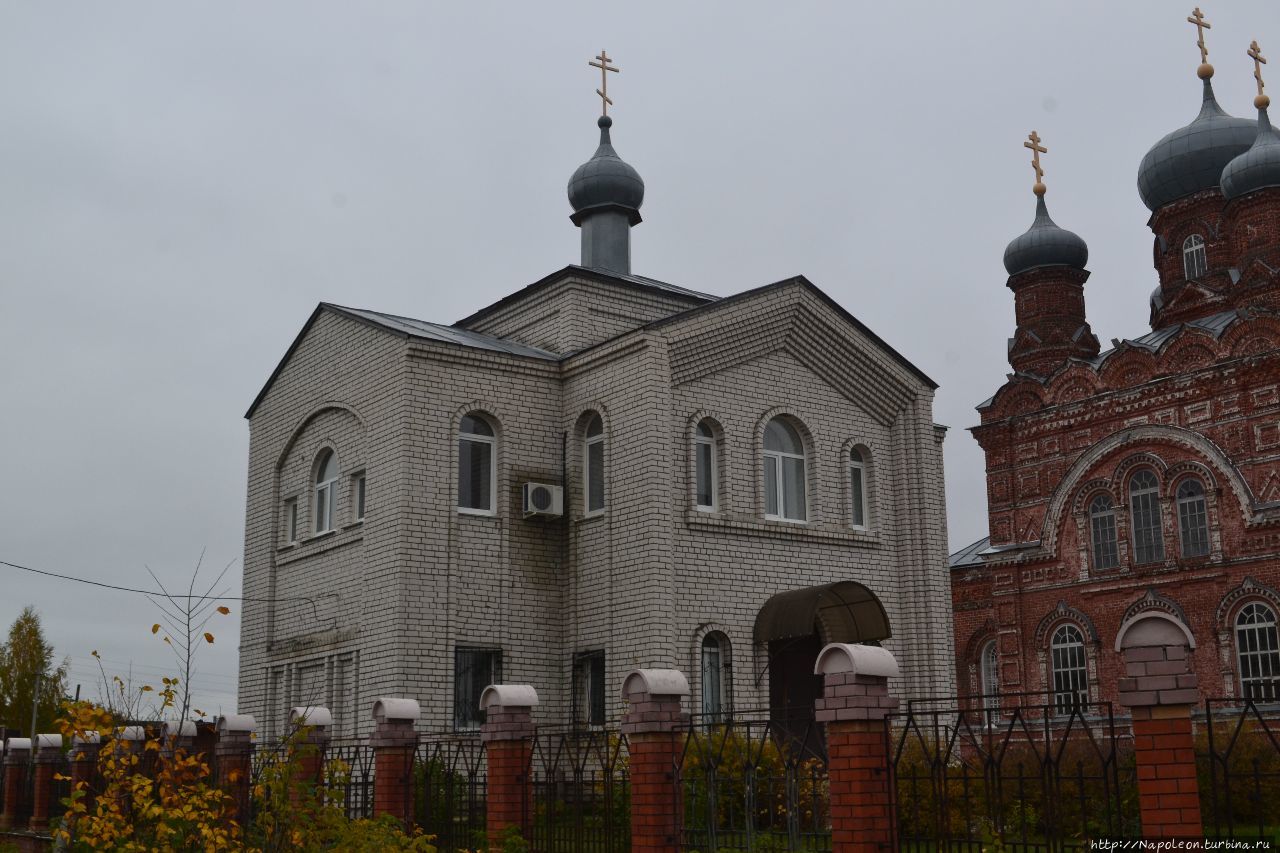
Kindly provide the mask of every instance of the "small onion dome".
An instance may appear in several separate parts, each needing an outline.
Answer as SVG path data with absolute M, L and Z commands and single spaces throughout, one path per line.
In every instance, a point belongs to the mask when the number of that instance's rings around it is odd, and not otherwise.
M 625 209 L 633 226 L 641 221 L 639 211 L 644 195 L 644 183 L 637 171 L 618 156 L 611 144 L 610 136 L 611 118 L 603 115 L 598 121 L 601 132 L 599 146 L 591 158 L 574 172 L 568 184 L 568 198 L 574 210 L 573 221 L 579 225 L 583 216 L 595 209 L 611 207 Z
M 1052 266 L 1066 266 L 1082 270 L 1088 261 L 1088 248 L 1084 240 L 1076 234 L 1057 226 L 1049 216 L 1042 191 L 1037 193 L 1037 204 L 1035 220 L 1027 231 L 1009 243 L 1004 254 L 1004 265 L 1010 276 L 1036 268 Z
M 1280 135 L 1270 124 L 1265 100 L 1260 108 L 1256 137 L 1249 149 L 1229 162 L 1221 173 L 1221 184 L 1224 195 L 1229 200 L 1263 188 L 1280 186 Z
M 1218 187 L 1223 168 L 1235 157 L 1248 149 L 1256 134 L 1256 124 L 1250 119 L 1233 117 L 1226 113 L 1216 101 L 1209 76 L 1203 78 L 1203 102 L 1199 115 L 1188 125 L 1165 136 L 1148 151 L 1140 164 L 1138 176 L 1138 190 L 1144 204 L 1153 211 L 1173 201 L 1198 192 Z

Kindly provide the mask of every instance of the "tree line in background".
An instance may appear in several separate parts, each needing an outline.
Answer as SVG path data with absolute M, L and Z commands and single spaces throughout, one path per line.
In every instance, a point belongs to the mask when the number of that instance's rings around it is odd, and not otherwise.
M 53 646 L 45 640 L 37 610 L 28 605 L 12 624 L 5 640 L 0 646 L 0 727 L 32 735 L 33 711 L 35 732 L 56 732 L 56 723 L 62 712 L 62 705 L 67 696 L 67 679 L 68 663 L 65 659 L 55 667 Z

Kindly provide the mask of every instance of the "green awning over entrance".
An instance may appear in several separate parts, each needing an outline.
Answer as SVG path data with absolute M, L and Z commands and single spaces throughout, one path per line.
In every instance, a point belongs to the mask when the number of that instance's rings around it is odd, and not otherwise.
M 882 640 L 891 637 L 890 624 L 885 610 L 879 599 L 864 585 L 850 581 L 840 582 L 782 592 L 770 597 L 758 614 L 754 626 L 754 642 L 759 643 L 812 635 L 816 631 L 824 642 L 862 643 Z

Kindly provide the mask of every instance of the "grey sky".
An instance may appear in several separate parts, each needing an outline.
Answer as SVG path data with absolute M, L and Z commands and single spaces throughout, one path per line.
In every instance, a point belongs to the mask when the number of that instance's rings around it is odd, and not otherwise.
M 136 586 L 150 586 L 144 563 L 168 582 L 187 578 L 203 546 L 209 567 L 237 560 L 230 582 L 238 593 L 247 452 L 245 410 L 318 300 L 450 322 L 578 258 L 564 184 L 596 146 L 597 73 L 585 63 L 604 46 L 623 70 L 611 79 L 615 147 L 646 179 L 646 204 L 632 244 L 635 272 L 721 295 L 803 273 L 941 384 L 934 416 L 952 428 L 946 445 L 950 539 L 955 548 L 986 534 L 983 458 L 965 429 L 1008 370 L 1004 349 L 1014 321 L 1000 254 L 1033 219 L 1032 174 L 1022 140 L 1033 127 L 1044 137 L 1051 213 L 1089 242 L 1088 316 L 1101 341 L 1142 334 L 1155 278 L 1135 170 L 1147 147 L 1196 115 L 1200 95 L 1190 6 L 1165 2 L 985 3 L 308 3 L 8 3 L 0 15 L 0 456 L 0 560 Z M 136 597 L 0 570 L 0 622 L 5 629 L 25 603 L 36 604 L 59 653 L 73 656 L 73 677 L 93 695 L 90 650 L 147 678 L 169 671 L 148 604 Z M 1235 115 L 1251 115 L 1250 38 L 1280 50 L 1275 7 L 1261 0 L 1205 6 L 1218 99 Z M 196 704 L 211 712 L 233 708 L 238 624 L 234 615 L 215 623 L 216 644 L 201 653 Z

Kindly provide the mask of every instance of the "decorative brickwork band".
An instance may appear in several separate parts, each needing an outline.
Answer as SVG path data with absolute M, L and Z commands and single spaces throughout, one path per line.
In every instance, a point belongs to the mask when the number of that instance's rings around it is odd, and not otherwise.
M 0 815 L 0 829 L 17 829 L 25 826 L 29 807 L 26 797 L 26 774 L 30 771 L 31 751 L 31 738 L 9 738 L 5 744 L 3 771 L 5 775 L 3 811 Z
M 62 744 L 64 739 L 61 734 L 55 733 L 37 734 L 32 797 L 32 813 L 28 828 L 34 832 L 44 832 L 48 830 L 54 805 L 54 797 L 55 775 L 63 764 Z
M 1186 627 L 1167 614 L 1146 612 L 1120 626 L 1115 649 L 1122 654 L 1127 675 L 1118 682 L 1120 704 L 1132 708 L 1134 741 L 1142 832 L 1144 838 L 1202 838 L 1203 830 L 1191 725 L 1191 708 L 1199 699 L 1197 679 L 1189 667 L 1188 652 L 1195 642 Z
M 622 694 L 628 705 L 621 722 L 622 732 L 628 739 L 631 792 L 631 848 L 634 853 L 680 850 L 682 811 L 677 767 L 683 735 L 689 724 L 689 714 L 682 711 L 682 700 L 691 694 L 687 679 L 677 670 L 641 670 L 632 671 L 624 680 Z
M 100 789 L 101 780 L 98 770 L 98 761 L 101 748 L 101 738 L 98 732 L 87 732 L 73 736 L 70 750 L 67 756 L 71 791 L 84 790 L 83 802 L 88 812 L 93 813 L 95 799 Z
M 413 818 L 413 786 L 412 773 L 418 738 L 415 726 L 421 715 L 420 705 L 416 700 L 401 698 L 383 698 L 376 701 L 372 710 L 376 728 L 370 738 L 370 745 L 374 752 L 374 816 L 391 815 L 407 827 Z
M 254 718 L 246 713 L 220 716 L 215 727 L 218 736 L 214 754 L 217 769 L 216 784 L 234 801 L 236 819 L 243 827 L 249 816 L 251 769 L 252 754 L 254 749 L 253 736 L 256 726 Z
M 535 729 L 532 723 L 532 708 L 540 703 L 536 691 L 531 685 L 489 685 L 481 694 L 480 707 L 485 713 L 485 720 L 481 727 L 481 739 L 485 746 L 487 767 L 487 834 L 491 849 L 501 849 L 504 835 L 511 826 L 517 827 L 526 840 L 530 838 L 530 772 Z
M 888 694 L 888 678 L 899 675 L 898 664 L 890 652 L 879 647 L 837 643 L 827 645 L 818 656 L 814 673 L 824 677 L 824 693 L 816 703 L 816 720 L 826 724 L 833 850 L 845 851 L 878 851 L 892 848 L 895 828 L 888 730 L 884 719 L 897 708 L 898 702 Z

